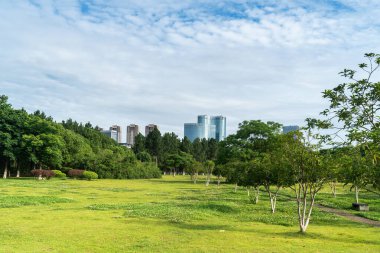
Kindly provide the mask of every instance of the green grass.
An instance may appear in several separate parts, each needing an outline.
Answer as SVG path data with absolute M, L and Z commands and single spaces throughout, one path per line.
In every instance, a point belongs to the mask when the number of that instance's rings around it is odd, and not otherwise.
M 336 198 L 333 198 L 327 186 L 324 190 L 319 196 L 320 200 L 319 203 L 329 207 L 343 209 L 355 215 L 365 217 L 374 220 L 380 221 L 380 196 L 376 193 L 364 190 L 360 191 L 359 196 L 359 202 L 368 204 L 371 212 L 359 212 L 352 209 L 352 203 L 355 203 L 355 198 L 354 193 L 350 191 L 350 187 L 348 186 L 343 187 L 342 185 L 338 185 Z
M 298 234 L 296 207 L 289 190 L 282 191 L 278 201 L 276 213 L 271 215 L 269 201 L 266 194 L 262 193 L 258 205 L 251 204 L 243 187 L 235 193 L 232 185 L 223 184 L 219 189 L 214 183 L 206 188 L 202 181 L 195 185 L 189 180 L 188 176 L 166 176 L 161 179 L 143 180 L 97 180 L 93 181 L 71 180 L 51 180 L 47 181 L 11 179 L 0 180 L 0 228 L 1 252 L 295 252 L 380 252 L 380 229 L 356 223 L 315 209 L 313 213 L 311 223 L 306 234 Z M 347 189 L 339 187 L 338 191 L 339 195 L 334 200 L 326 187 L 317 198 L 319 203 L 349 209 L 355 195 Z M 379 197 L 363 191 L 362 198 L 368 200 L 371 210 L 363 215 L 379 218 Z

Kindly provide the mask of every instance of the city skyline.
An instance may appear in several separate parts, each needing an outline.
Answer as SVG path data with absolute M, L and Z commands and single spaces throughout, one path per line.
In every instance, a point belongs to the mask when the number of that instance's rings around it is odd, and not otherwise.
M 7 95 L 15 108 L 25 108 L 30 112 L 40 109 L 58 121 L 72 118 L 80 122 L 90 122 L 94 125 L 108 126 L 109 122 L 121 126 L 126 126 L 132 122 L 144 126 L 152 122 L 160 126 L 161 132 L 174 132 L 181 136 L 184 122 L 191 122 L 195 115 L 206 113 L 210 115 L 222 114 L 230 120 L 227 135 L 235 132 L 239 123 L 245 120 L 258 119 L 302 126 L 306 117 L 317 117 L 326 105 L 321 96 L 321 91 L 346 81 L 337 74 L 345 68 L 355 68 L 365 52 L 380 52 L 380 22 L 377 18 L 380 14 L 380 2 L 372 0 L 322 1 L 242 1 L 155 1 L 117 0 L 105 1 L 49 1 L 32 0 L 28 1 L 0 1 L 0 8 L 0 45 L 2 49 L 0 55 L 0 93 Z

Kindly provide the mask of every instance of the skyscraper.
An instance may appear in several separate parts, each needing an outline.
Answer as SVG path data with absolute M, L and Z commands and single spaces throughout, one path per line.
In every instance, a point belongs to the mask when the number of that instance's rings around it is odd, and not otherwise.
M 111 138 L 117 142 L 118 142 L 118 132 L 114 130 L 103 130 L 100 132 L 107 136 Z
M 121 129 L 121 127 L 117 125 L 114 125 L 110 127 L 109 130 L 112 130 L 117 132 L 117 142 L 120 143 L 122 142 Z
M 155 129 L 153 128 L 157 128 L 158 130 L 158 126 L 154 124 L 150 124 L 146 126 L 145 129 L 145 136 L 146 136 L 151 132 Z
M 129 124 L 131 125 L 127 126 L 127 145 L 133 146 L 135 143 L 135 138 L 139 133 L 139 126 L 134 124 Z
M 226 138 L 226 117 L 221 116 L 217 116 L 199 115 L 197 123 L 184 123 L 184 134 L 190 141 L 194 141 L 197 138 L 204 139 L 202 138 L 208 139 L 212 138 L 220 141 Z

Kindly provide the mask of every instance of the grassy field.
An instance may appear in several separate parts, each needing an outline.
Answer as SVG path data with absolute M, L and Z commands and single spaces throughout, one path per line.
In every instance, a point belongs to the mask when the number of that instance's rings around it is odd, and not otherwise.
M 283 191 L 278 201 L 276 214 L 270 214 L 270 205 L 266 195 L 262 193 L 259 205 L 250 204 L 245 190 L 241 187 L 236 194 L 231 185 L 223 185 L 219 188 L 213 184 L 206 188 L 202 182 L 196 185 L 190 182 L 188 176 L 166 177 L 161 179 L 145 180 L 99 180 L 95 181 L 63 180 L 38 181 L 33 179 L 14 179 L 0 180 L 0 252 L 232 252 L 380 252 L 380 228 L 375 228 L 353 222 L 315 209 L 307 234 L 299 234 L 295 210 L 295 202 L 289 200 L 289 191 Z M 340 186 L 336 200 L 327 190 L 318 196 L 318 202 L 348 210 L 354 198 L 353 194 Z M 362 193 L 362 199 L 370 204 L 371 212 L 358 214 L 376 219 L 380 218 L 380 196 L 369 193 Z

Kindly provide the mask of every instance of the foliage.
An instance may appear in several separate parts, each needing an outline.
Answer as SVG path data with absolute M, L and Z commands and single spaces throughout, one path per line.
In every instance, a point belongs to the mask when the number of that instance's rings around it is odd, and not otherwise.
M 55 176 L 55 175 L 54 171 L 50 170 L 36 169 L 34 170 L 32 170 L 31 173 L 34 177 L 36 177 L 50 179 L 50 178 Z
M 55 178 L 59 178 L 63 179 L 66 178 L 66 174 L 62 172 L 59 170 L 51 170 L 54 172 L 54 176 Z
M 89 180 L 99 179 L 98 178 L 98 174 L 94 172 L 90 171 L 84 171 L 82 175 L 82 178 Z
M 67 175 L 72 178 L 82 178 L 83 176 L 83 174 L 85 170 L 76 169 L 72 169 L 68 171 Z
M 141 151 L 141 152 L 136 154 L 136 157 L 139 161 L 144 162 L 152 162 L 152 158 L 150 154 L 149 153 L 145 151 Z

